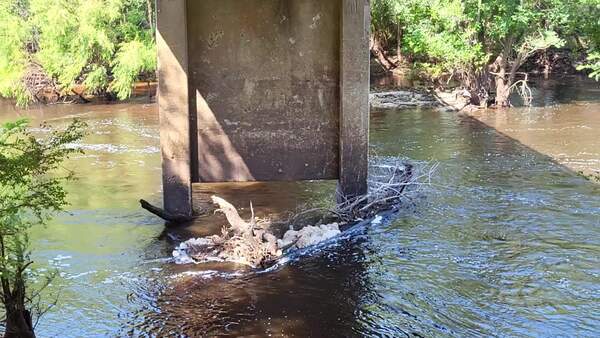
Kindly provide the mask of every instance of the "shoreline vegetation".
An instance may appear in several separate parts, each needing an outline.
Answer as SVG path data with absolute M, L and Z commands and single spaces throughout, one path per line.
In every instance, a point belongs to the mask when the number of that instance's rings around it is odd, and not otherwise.
M 530 76 L 584 72 L 596 80 L 600 80 L 600 0 L 538 0 L 534 1 L 496 0 L 489 1 L 473 0 L 371 0 L 372 23 L 370 47 L 373 74 L 402 71 L 408 77 L 415 78 L 441 93 L 451 90 L 460 90 L 461 98 L 468 99 L 470 107 L 512 107 L 511 94 L 518 93 L 526 105 L 531 102 L 532 94 L 528 84 Z M 150 0 L 118 0 L 64 3 L 41 0 L 0 0 L 0 97 L 11 99 L 20 107 L 33 103 L 85 103 L 98 100 L 121 101 L 135 95 L 136 82 L 151 83 L 156 81 L 155 2 Z
M 150 82 L 154 80 L 157 63 L 155 41 L 155 2 L 150 0 L 128 0 L 92 1 L 0 0 L 0 96 L 14 100 L 17 105 L 26 106 L 31 103 L 88 102 L 90 96 L 103 97 L 108 100 L 125 100 L 132 96 L 135 82 L 139 81 Z
M 388 72 L 407 67 L 410 76 L 432 83 L 436 90 L 459 88 L 472 107 L 512 107 L 511 96 L 514 92 L 520 95 L 525 105 L 530 105 L 532 98 L 532 93 L 528 85 L 530 76 L 534 73 L 545 74 L 584 71 L 598 80 L 600 68 L 598 53 L 600 46 L 600 0 L 580 0 L 568 1 L 552 0 L 530 1 L 495 0 L 490 1 L 472 0 L 373 0 L 372 5 L 372 31 L 370 49 L 381 71 Z
M 523 1 L 496 0 L 484 2 L 477 0 L 456 1 L 452 0 L 372 0 L 371 55 L 371 75 L 378 77 L 400 77 L 402 84 L 395 83 L 382 87 L 372 86 L 371 108 L 386 108 L 435 107 L 445 110 L 469 112 L 484 108 L 509 108 L 519 101 L 519 105 L 531 105 L 534 96 L 529 84 L 534 77 L 582 74 L 600 80 L 600 21 L 600 0 L 578 0 L 566 2 L 558 0 Z

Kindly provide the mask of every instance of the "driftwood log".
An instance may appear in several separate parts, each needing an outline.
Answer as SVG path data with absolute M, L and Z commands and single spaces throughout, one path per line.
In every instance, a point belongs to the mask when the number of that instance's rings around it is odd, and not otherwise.
M 232 204 L 221 198 L 216 196 L 212 196 L 212 200 L 214 204 L 218 206 L 217 211 L 223 213 L 230 225 L 230 229 L 237 235 L 242 236 L 246 236 L 251 234 L 254 229 L 255 223 L 254 218 L 249 222 L 244 221 L 239 215 L 238 211 Z

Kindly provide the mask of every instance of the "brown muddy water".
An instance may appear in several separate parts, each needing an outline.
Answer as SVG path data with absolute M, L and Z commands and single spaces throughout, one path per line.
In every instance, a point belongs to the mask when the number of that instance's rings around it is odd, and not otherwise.
M 524 107 L 507 110 L 493 110 L 474 112 L 473 116 L 487 125 L 541 153 L 546 154 L 576 172 L 581 172 L 586 175 L 600 178 L 600 117 L 600 85 L 596 85 L 590 80 L 581 81 L 574 77 L 560 79 L 538 80 L 534 89 L 535 100 L 532 107 Z
M 372 111 L 371 120 L 371 148 L 379 159 L 405 159 L 440 163 L 432 185 L 425 188 L 410 208 L 301 258 L 295 257 L 275 271 L 252 273 L 241 267 L 220 265 L 194 266 L 174 264 L 170 259 L 174 246 L 190 236 L 219 229 L 213 218 L 201 219 L 189 229 L 165 230 L 162 222 L 138 208 L 137 200 L 142 197 L 160 204 L 160 159 L 156 105 L 143 101 L 129 104 L 58 106 L 20 111 L 0 102 L 0 121 L 29 116 L 35 125 L 44 120 L 59 127 L 75 116 L 86 120 L 92 132 L 80 145 L 86 153 L 71 160 L 67 166 L 77 171 L 79 180 L 69 185 L 71 213 L 59 215 L 48 227 L 33 230 L 34 258 L 40 270 L 58 268 L 62 277 L 55 281 L 45 298 L 58 294 L 59 304 L 39 322 L 39 337 L 185 336 L 224 335 L 344 337 L 355 336 L 440 336 L 597 336 L 600 324 L 600 186 L 576 174 L 575 170 L 599 171 L 600 86 L 592 81 L 571 78 L 538 83 L 539 93 L 535 108 L 479 113 L 475 117 L 424 109 Z M 328 203 L 334 184 L 314 182 L 278 185 L 251 184 L 219 189 L 241 205 L 251 200 L 259 213 L 290 211 L 305 202 Z

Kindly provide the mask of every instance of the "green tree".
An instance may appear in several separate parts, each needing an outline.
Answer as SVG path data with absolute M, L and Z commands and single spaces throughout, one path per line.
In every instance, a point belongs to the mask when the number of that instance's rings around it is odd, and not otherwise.
M 419 1 L 405 0 L 374 0 L 372 10 L 374 35 L 388 37 L 393 33 L 396 24 L 402 26 L 396 35 L 402 46 L 402 51 L 413 56 L 416 66 L 435 78 L 458 79 L 471 93 L 474 103 L 486 104 L 494 92 L 497 106 L 509 106 L 509 93 L 518 89 L 524 96 L 528 97 L 527 75 L 518 70 L 531 55 L 552 47 L 560 47 L 573 40 L 582 48 L 594 49 L 599 40 L 600 0 L 425 0 Z
M 34 136 L 27 128 L 27 120 L 20 120 L 13 123 L 8 123 L 0 127 L 0 294 L 5 312 L 5 337 L 35 337 L 32 308 L 36 305 L 39 291 L 32 291 L 28 283 L 32 270 L 31 252 L 28 232 L 32 226 L 45 224 L 53 214 L 62 210 L 67 204 L 63 182 L 73 178 L 72 173 L 64 171 L 61 165 L 64 160 L 78 151 L 68 146 L 83 137 L 85 125 L 79 121 L 75 121 L 64 130 L 52 132 L 49 137 L 41 139 Z
M 570 28 L 573 36 L 578 47 L 589 50 L 588 57 L 586 63 L 578 67 L 579 70 L 589 71 L 589 76 L 599 81 L 600 79 L 600 0 L 581 0 L 579 7 L 574 10 L 572 14 L 575 19 Z
M 526 74 L 517 82 L 518 70 L 528 58 L 536 52 L 544 50 L 553 46 L 560 47 L 565 43 L 559 36 L 560 29 L 566 26 L 569 19 L 566 8 L 571 2 L 560 0 L 497 0 L 484 2 L 480 0 L 470 0 L 465 2 L 465 11 L 467 18 L 475 25 L 475 32 L 476 42 L 484 47 L 484 51 L 489 55 L 487 72 L 493 76 L 496 95 L 495 99 L 496 105 L 505 107 L 510 105 L 509 98 L 510 93 L 520 82 L 524 90 L 526 87 Z
M 397 20 L 396 21 L 397 14 L 395 6 L 398 3 L 394 0 L 379 0 L 372 2 L 371 7 L 372 18 L 371 23 L 371 28 L 372 32 L 370 40 L 370 49 L 372 54 L 377 58 L 379 62 L 385 69 L 389 70 L 396 67 L 396 64 L 388 58 L 386 53 L 389 48 L 390 41 L 393 37 L 393 27 L 396 26 Z
M 589 76 L 597 81 L 600 81 L 600 53 L 591 53 L 587 59 L 587 63 L 578 67 L 579 70 L 586 70 L 590 71 Z
M 14 98 L 21 104 L 25 104 L 29 100 L 29 96 L 22 80 L 27 68 L 28 56 L 25 48 L 27 40 L 29 36 L 29 29 L 27 24 L 18 13 L 18 9 L 12 1 L 0 0 L 0 96 Z
M 92 94 L 112 93 L 120 99 L 130 97 L 132 84 L 141 77 L 153 77 L 156 67 L 153 2 L 145 0 L 0 0 L 0 46 L 8 47 L 5 53 L 0 52 L 0 74 L 6 74 L 0 84 L 0 95 L 16 98 L 22 103 L 26 98 L 39 100 L 40 91 L 51 87 L 58 96 L 71 94 L 82 85 L 86 92 Z

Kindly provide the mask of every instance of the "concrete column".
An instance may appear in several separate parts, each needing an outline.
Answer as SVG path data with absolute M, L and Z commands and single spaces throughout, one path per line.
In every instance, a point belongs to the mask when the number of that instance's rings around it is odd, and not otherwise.
M 345 197 L 352 197 L 367 193 L 369 118 L 369 61 L 370 0 L 342 0 L 341 28 L 340 97 L 340 157 L 339 192 Z
M 158 61 L 158 98 L 160 121 L 160 135 L 162 158 L 164 206 L 165 211 L 174 215 L 192 216 L 192 193 L 190 159 L 190 135 L 188 79 L 188 59 L 186 9 L 186 0 L 157 0 L 157 39 Z

